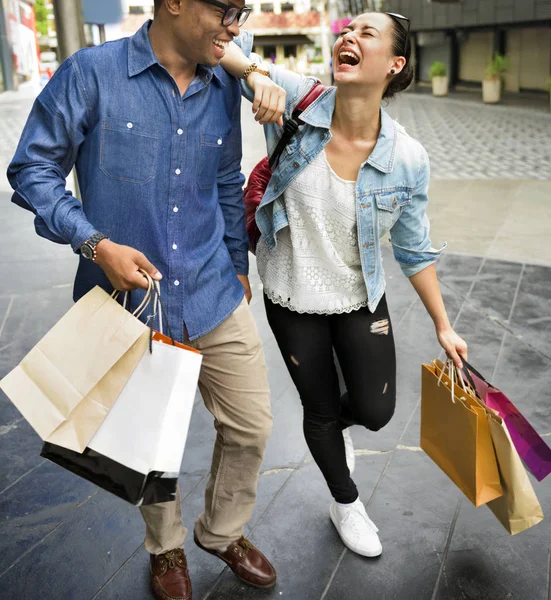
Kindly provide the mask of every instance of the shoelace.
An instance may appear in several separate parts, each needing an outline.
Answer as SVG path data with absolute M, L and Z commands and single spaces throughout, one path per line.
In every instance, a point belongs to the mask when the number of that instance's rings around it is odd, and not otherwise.
M 379 531 L 377 527 L 364 510 L 359 507 L 351 507 L 342 521 L 343 523 L 348 522 L 350 523 L 356 534 L 361 535 L 365 530 L 364 524 L 365 526 L 366 524 L 371 533 L 376 533 Z
M 246 538 L 242 537 L 238 540 L 237 544 L 243 548 L 246 554 L 251 550 L 255 548 L 254 547 L 252 543 Z
M 173 569 L 177 567 L 175 566 L 184 567 L 185 565 L 185 553 L 180 549 L 176 549 L 163 554 L 168 566 L 168 569 Z

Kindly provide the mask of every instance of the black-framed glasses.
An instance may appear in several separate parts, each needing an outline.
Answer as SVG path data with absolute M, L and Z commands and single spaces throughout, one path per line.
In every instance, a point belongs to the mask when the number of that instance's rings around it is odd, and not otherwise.
M 251 8 L 246 6 L 241 8 L 215 0 L 201 0 L 206 3 L 218 7 L 224 11 L 221 22 L 223 26 L 228 27 L 237 19 L 240 28 L 247 20 L 251 12 Z
M 410 27 L 411 23 L 409 18 L 403 15 L 395 13 L 386 12 L 385 14 L 391 18 L 401 26 L 406 32 L 406 37 L 404 47 L 404 53 L 408 52 L 407 51 L 410 33 Z

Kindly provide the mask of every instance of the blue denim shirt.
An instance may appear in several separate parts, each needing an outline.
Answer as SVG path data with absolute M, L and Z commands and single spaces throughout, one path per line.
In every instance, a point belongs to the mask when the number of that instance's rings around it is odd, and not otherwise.
M 97 230 L 117 243 L 129 245 L 143 252 L 162 274 L 162 295 L 175 339 L 183 339 L 184 323 L 192 340 L 206 333 L 225 320 L 241 302 L 245 291 L 236 274 L 248 275 L 248 242 L 245 227 L 241 166 L 240 87 L 220 66 L 214 69 L 201 66 L 183 98 L 169 72 L 160 65 L 150 45 L 147 22 L 133 37 L 110 42 L 99 47 L 81 50 L 64 62 L 36 100 L 7 174 L 14 191 L 12 201 L 35 212 L 35 226 L 39 235 L 60 243 L 70 243 L 75 252 Z M 108 290 L 113 289 L 99 266 L 81 257 L 74 287 L 75 301 L 97 284 Z M 82 204 L 65 188 L 66 177 L 75 163 L 81 190 Z M 133 293 L 133 305 L 137 305 L 142 293 Z
M 385 279 L 381 253 L 380 239 L 389 232 L 395 258 L 406 276 L 410 277 L 436 261 L 446 245 L 438 250 L 432 248 L 429 232 L 430 227 L 426 212 L 430 174 L 429 160 L 425 149 L 383 110 L 381 110 L 381 128 L 376 145 L 370 156 L 361 166 L 356 185 L 356 206 L 359 250 L 369 301 L 369 310 L 374 311 L 385 290 Z M 269 247 L 274 248 L 277 242 L 277 232 L 289 225 L 283 195 L 290 183 L 318 155 L 331 139 L 330 127 L 335 105 L 336 88 L 329 88 L 300 115 L 304 123 L 284 151 L 270 181 L 256 215 L 257 224 Z M 269 65 L 271 79 L 287 91 L 285 119 L 289 118 L 293 109 L 317 80 L 288 71 L 274 65 Z M 263 61 L 258 55 L 252 54 L 253 35 L 245 30 L 235 41 L 254 62 Z M 273 152 L 283 130 L 277 125 L 265 125 L 264 129 L 269 155 Z M 243 81 L 242 92 L 250 101 L 254 95 Z

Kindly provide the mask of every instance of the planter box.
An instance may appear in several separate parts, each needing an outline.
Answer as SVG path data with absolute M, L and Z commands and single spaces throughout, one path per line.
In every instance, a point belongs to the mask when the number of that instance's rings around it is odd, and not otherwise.
M 439 97 L 448 95 L 449 85 L 449 80 L 447 76 L 441 76 L 437 77 L 432 77 L 432 89 L 433 95 Z
M 491 103 L 489 104 L 499 103 L 501 96 L 501 80 L 497 79 L 498 80 L 483 80 L 483 99 L 484 103 Z

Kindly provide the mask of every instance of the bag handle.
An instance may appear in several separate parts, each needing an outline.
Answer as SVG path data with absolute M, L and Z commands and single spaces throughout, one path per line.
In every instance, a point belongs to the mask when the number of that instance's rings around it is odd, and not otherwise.
M 148 320 L 157 317 L 159 325 L 159 333 L 163 334 L 163 318 L 167 325 L 169 337 L 173 346 L 177 346 L 171 329 L 170 323 L 167 317 L 163 303 L 161 299 L 160 286 L 159 282 L 155 281 L 153 284 L 153 288 L 155 295 L 153 314 L 148 317 Z M 153 353 L 153 328 L 150 326 L 149 352 Z
M 468 378 L 472 379 L 471 372 L 475 375 L 485 383 L 492 387 L 493 387 L 491 383 L 487 381 L 485 377 L 478 371 L 469 363 L 464 359 L 462 357 L 462 361 L 463 363 L 465 368 L 464 369 L 465 373 Z
M 141 316 L 147 307 L 151 300 L 152 292 L 154 284 L 152 279 L 148 273 L 145 270 L 141 269 L 139 270 L 142 274 L 148 281 L 148 287 L 145 295 L 142 301 L 132 314 L 137 318 Z M 127 290 L 124 294 L 124 296 L 122 305 L 126 310 L 127 302 L 130 307 L 130 302 L 131 292 Z M 114 289 L 110 297 L 117 301 L 120 295 L 121 291 Z
M 474 393 L 476 396 L 476 389 L 473 382 L 472 389 L 468 389 L 462 376 L 461 370 L 457 368 L 455 364 L 451 359 L 447 359 L 442 368 L 433 360 L 433 365 L 436 370 L 440 370 L 440 374 L 438 380 L 438 384 L 440 387 L 443 376 L 446 372 L 451 382 L 451 394 L 452 402 L 455 403 L 455 386 L 457 380 L 466 394 Z M 446 381 L 444 385 L 447 385 Z
M 278 142 L 274 151 L 269 159 L 269 166 L 272 171 L 277 167 L 281 154 L 299 128 L 303 123 L 300 116 L 304 110 L 318 98 L 327 88 L 317 80 L 312 87 L 302 98 L 293 110 L 291 118 L 286 121 L 284 127 L 282 135 Z

